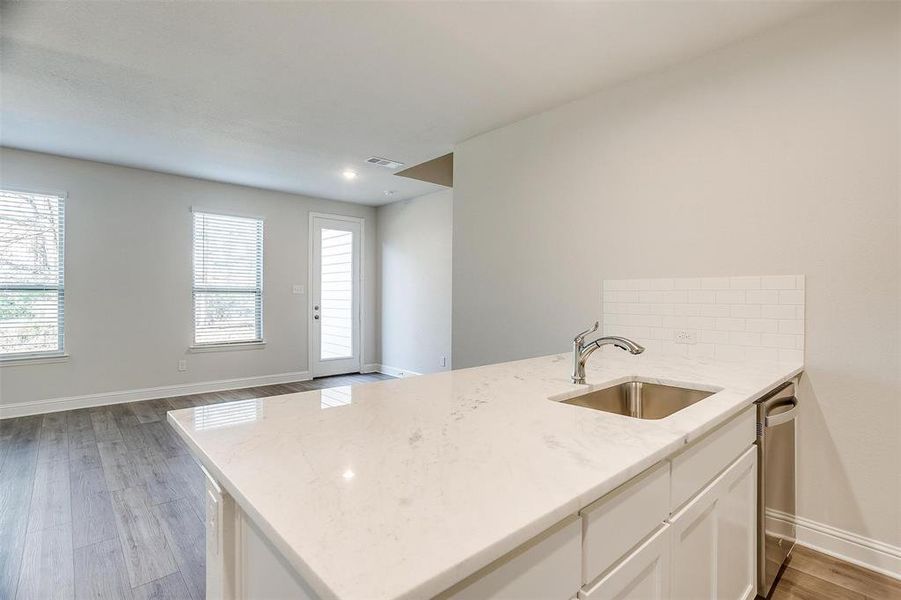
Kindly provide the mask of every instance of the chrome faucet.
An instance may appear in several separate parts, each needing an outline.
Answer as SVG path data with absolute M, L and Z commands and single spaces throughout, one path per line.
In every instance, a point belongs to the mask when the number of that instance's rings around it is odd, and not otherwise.
M 613 345 L 629 352 L 634 355 L 641 354 L 646 348 L 624 337 L 610 336 L 600 337 L 586 345 L 583 343 L 586 336 L 598 330 L 600 322 L 596 321 L 593 327 L 577 335 L 573 340 L 573 370 L 572 379 L 573 383 L 585 384 L 585 364 L 588 357 L 597 349 L 605 345 Z

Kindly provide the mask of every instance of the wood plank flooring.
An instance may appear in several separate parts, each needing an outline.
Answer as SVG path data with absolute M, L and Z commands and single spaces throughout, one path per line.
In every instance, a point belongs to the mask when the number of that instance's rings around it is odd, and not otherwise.
M 796 546 L 769 600 L 901 600 L 901 581 L 851 564 L 801 546 Z
M 0 421 L 0 600 L 105 599 L 203 600 L 205 593 L 205 532 L 203 522 L 203 478 L 198 465 L 166 421 L 165 413 L 174 409 L 390 379 L 381 373 L 330 377 L 301 382 L 90 408 Z
M 199 468 L 164 418 L 167 410 L 389 379 L 381 374 L 330 377 L 309 381 L 76 410 L 0 421 L 0 599 L 200 600 L 204 598 L 204 573 L 203 480 Z M 798 546 L 769 600 L 901 600 L 901 582 Z

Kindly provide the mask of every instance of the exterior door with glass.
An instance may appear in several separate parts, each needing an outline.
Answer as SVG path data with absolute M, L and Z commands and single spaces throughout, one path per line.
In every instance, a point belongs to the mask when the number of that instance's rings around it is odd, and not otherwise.
M 356 218 L 313 214 L 311 218 L 311 230 L 312 250 L 310 310 L 311 328 L 311 369 L 313 377 L 361 371 L 361 311 L 360 307 L 362 220 Z

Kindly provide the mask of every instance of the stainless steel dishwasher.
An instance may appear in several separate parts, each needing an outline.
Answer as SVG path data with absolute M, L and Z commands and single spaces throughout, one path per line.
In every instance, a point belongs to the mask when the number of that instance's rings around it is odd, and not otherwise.
M 796 467 L 795 428 L 798 411 L 798 403 L 793 382 L 786 382 L 757 402 L 758 502 L 758 566 L 758 596 L 767 597 L 782 566 L 794 547 L 796 539 L 796 528 L 794 522 L 796 511 Z

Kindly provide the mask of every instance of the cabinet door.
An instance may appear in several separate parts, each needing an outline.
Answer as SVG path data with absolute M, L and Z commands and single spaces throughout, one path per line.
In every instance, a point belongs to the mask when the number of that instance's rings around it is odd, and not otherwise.
M 685 508 L 672 518 L 671 593 L 672 600 L 714 600 L 716 587 L 716 532 L 715 497 L 709 489 L 690 502 Z
M 670 558 L 671 546 L 669 525 L 664 524 L 651 537 L 625 558 L 597 583 L 593 586 L 579 592 L 580 600 L 662 600 L 669 598 L 670 584 Z
M 581 517 L 569 517 L 517 549 L 437 596 L 445 600 L 485 600 L 490 599 L 532 600 L 569 599 L 579 589 L 581 578 Z
M 757 459 L 756 448 L 751 448 L 752 453 L 747 459 L 743 458 L 734 466 L 739 467 L 724 485 L 717 503 L 717 553 L 716 598 L 735 600 L 753 599 L 756 595 L 756 565 L 757 561 L 756 542 L 756 522 L 757 516 L 756 505 Z
M 756 590 L 756 564 L 755 537 L 756 511 L 756 448 L 752 447 L 746 452 L 672 518 L 671 595 L 673 599 L 698 600 L 743 600 L 754 597 Z

